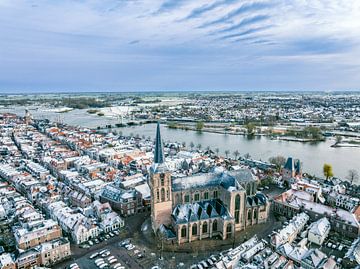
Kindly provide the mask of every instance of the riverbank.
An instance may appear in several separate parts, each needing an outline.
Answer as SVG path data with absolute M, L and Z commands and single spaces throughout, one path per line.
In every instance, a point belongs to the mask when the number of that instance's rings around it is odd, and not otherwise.
M 264 136 L 269 138 L 273 140 L 279 140 L 295 142 L 308 143 L 324 142 L 326 139 L 325 137 L 317 138 L 306 138 L 287 136 L 280 134 L 277 135 L 269 131 L 269 129 L 265 129 L 265 131 L 261 132 L 254 132 L 250 134 L 246 131 L 246 127 L 244 126 L 233 127 L 226 125 L 210 125 L 206 124 L 205 126 L 200 129 L 198 129 L 194 122 L 193 124 L 180 124 L 171 122 L 167 122 L 167 127 L 171 129 L 177 129 L 189 131 L 205 132 L 210 133 L 237 135 L 247 136 L 249 137 Z M 286 131 L 284 129 L 284 134 Z

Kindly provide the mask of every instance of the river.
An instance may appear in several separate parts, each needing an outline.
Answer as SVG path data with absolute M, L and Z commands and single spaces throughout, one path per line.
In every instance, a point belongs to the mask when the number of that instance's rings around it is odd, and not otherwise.
M 255 137 L 250 139 L 241 135 L 228 135 L 212 133 L 181 130 L 179 129 L 169 129 L 162 125 L 162 137 L 166 141 L 186 142 L 187 147 L 192 141 L 195 145 L 200 144 L 204 150 L 208 145 L 212 149 L 218 148 L 223 155 L 225 150 L 229 150 L 231 155 L 237 149 L 241 155 L 249 153 L 253 159 L 267 161 L 271 156 L 282 155 L 286 157 L 290 156 L 300 159 L 303 164 L 303 171 L 318 176 L 322 176 L 322 168 L 324 163 L 328 163 L 332 165 L 335 176 L 345 179 L 350 169 L 357 169 L 360 173 L 360 148 L 335 148 L 329 147 L 335 142 L 331 139 L 327 139 L 325 142 L 311 143 L 306 143 L 276 140 L 272 140 L 266 137 Z M 113 118 L 101 117 L 87 113 L 87 109 L 81 110 L 75 110 L 65 113 L 56 113 L 52 111 L 32 107 L 30 111 L 37 118 L 47 118 L 54 121 L 59 120 L 70 125 L 77 125 L 95 128 L 107 124 L 112 124 L 119 123 L 119 119 Z M 155 124 L 146 124 L 148 125 L 134 126 L 115 129 L 121 131 L 124 135 L 136 134 L 148 136 L 154 138 L 155 134 Z M 19 115 L 24 115 L 24 107 L 16 107 L 12 108 L 0 108 L 0 113 L 5 112 L 17 113 Z
M 322 170 L 324 163 L 328 163 L 332 165 L 335 176 L 345 179 L 349 169 L 355 169 L 360 172 L 359 166 L 360 162 L 360 148 L 334 148 L 330 147 L 335 141 L 328 138 L 325 142 L 311 143 L 305 143 L 288 141 L 272 140 L 263 136 L 258 136 L 251 138 L 240 135 L 226 135 L 222 134 L 181 130 L 179 129 L 172 129 L 161 126 L 162 136 L 164 141 L 186 142 L 187 147 L 192 142 L 196 145 L 201 144 L 204 150 L 208 145 L 213 150 L 218 148 L 223 155 L 225 150 L 229 150 L 231 155 L 237 149 L 241 155 L 249 153 L 253 159 L 267 161 L 271 156 L 282 155 L 286 157 L 291 156 L 295 158 L 300 159 L 303 164 L 303 172 L 307 172 L 314 175 L 322 176 Z M 127 135 L 132 134 L 155 138 L 155 124 L 147 124 L 147 125 L 127 127 L 116 129 Z

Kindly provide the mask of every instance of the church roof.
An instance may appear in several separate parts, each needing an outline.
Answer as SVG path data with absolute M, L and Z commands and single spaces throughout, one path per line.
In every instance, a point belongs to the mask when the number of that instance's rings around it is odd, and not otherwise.
M 191 176 L 179 178 L 172 179 L 172 190 L 176 191 L 208 187 L 212 187 L 221 186 L 226 189 L 231 188 L 229 187 L 234 187 L 238 189 L 243 189 L 238 183 L 242 183 L 255 180 L 250 170 L 248 169 L 242 169 L 234 171 L 228 172 L 215 173 L 217 172 L 211 173 L 206 173 L 198 174 Z
M 225 206 L 221 200 L 217 199 L 213 199 L 213 200 L 184 204 L 177 205 L 173 210 L 172 216 L 175 221 L 175 223 L 179 224 L 184 223 L 195 222 L 199 220 L 203 220 L 211 218 L 220 217 L 225 218 L 223 219 L 228 219 L 232 218 L 230 214 Z
M 169 170 L 165 162 L 164 152 L 163 149 L 163 145 L 160 130 L 160 125 L 161 124 L 157 123 L 157 126 L 155 144 L 154 157 L 153 164 L 150 169 L 152 173 L 163 173 Z
M 257 192 L 256 194 L 252 196 L 248 196 L 247 199 L 247 207 L 251 207 L 256 206 L 254 207 L 261 205 L 265 205 L 267 201 L 267 200 L 266 196 L 262 193 L 261 192 Z
M 157 123 L 156 137 L 155 142 L 154 160 L 155 165 L 156 164 L 160 164 L 165 162 L 164 152 L 163 151 L 163 147 L 160 130 L 160 125 L 161 124 Z

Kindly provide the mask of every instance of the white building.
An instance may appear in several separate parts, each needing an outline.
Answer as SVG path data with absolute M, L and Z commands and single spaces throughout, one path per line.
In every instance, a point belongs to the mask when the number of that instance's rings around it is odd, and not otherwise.
M 324 217 L 315 222 L 311 224 L 308 234 L 308 239 L 309 241 L 318 245 L 321 246 L 328 235 L 330 231 L 331 227 L 330 223 L 326 217 Z

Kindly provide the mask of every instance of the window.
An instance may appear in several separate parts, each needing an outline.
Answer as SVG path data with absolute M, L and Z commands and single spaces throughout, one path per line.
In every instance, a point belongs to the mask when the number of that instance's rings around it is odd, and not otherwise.
M 246 191 L 247 195 L 251 195 L 251 188 L 250 184 L 247 184 L 246 189 Z
M 165 179 L 165 175 L 162 173 L 161 172 L 160 177 L 161 186 L 164 186 Z
M 163 187 L 161 190 L 161 201 L 165 201 L 165 191 Z
M 167 196 L 166 194 L 167 200 L 169 200 L 169 190 L 167 190 L 166 192 Z
M 206 192 L 204 194 L 204 199 L 207 200 L 209 199 L 209 194 L 210 193 Z
M 235 198 L 235 221 L 236 223 L 240 223 L 240 196 L 238 193 Z
M 208 227 L 208 226 L 207 222 L 204 222 L 203 225 L 202 231 L 203 233 L 207 233 Z
M 226 229 L 227 233 L 231 233 L 232 231 L 232 226 L 230 222 L 229 224 L 228 224 Z
M 251 212 L 252 211 L 248 210 L 248 220 L 251 220 Z
M 187 193 L 184 197 L 185 202 L 188 203 L 190 201 L 189 196 Z
M 197 201 L 201 200 L 200 199 L 200 197 L 199 193 L 196 193 L 194 196 L 194 200 Z
M 218 198 L 218 192 L 216 189 L 213 193 L 213 197 L 216 198 Z
M 217 230 L 217 220 L 214 220 L 213 225 L 212 223 L 212 228 L 213 232 L 216 232 Z
M 193 224 L 192 229 L 192 235 L 197 235 L 197 224 L 195 224 L 197 223 Z
M 182 238 L 186 237 L 186 228 L 184 225 L 181 230 L 181 236 Z
M 160 199 L 159 190 L 157 190 L 157 200 L 159 200 Z

